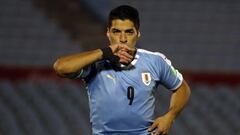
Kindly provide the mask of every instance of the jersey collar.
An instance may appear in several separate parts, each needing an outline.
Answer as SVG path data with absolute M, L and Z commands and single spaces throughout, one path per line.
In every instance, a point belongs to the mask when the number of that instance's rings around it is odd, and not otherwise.
M 129 65 L 126 65 L 120 64 L 120 68 L 126 70 L 133 68 L 137 62 L 140 56 L 139 57 L 137 49 L 136 47 L 136 52 L 134 58 Z

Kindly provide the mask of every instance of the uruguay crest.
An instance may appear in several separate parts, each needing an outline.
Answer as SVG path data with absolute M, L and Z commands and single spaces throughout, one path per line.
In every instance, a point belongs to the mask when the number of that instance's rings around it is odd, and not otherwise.
M 151 81 L 151 74 L 148 72 L 144 72 L 142 73 L 141 74 L 142 78 L 142 82 L 146 85 L 148 85 L 146 86 L 150 85 Z

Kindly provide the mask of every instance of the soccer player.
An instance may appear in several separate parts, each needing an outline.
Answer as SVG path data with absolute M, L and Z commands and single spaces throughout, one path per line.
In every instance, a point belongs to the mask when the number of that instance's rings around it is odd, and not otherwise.
M 54 68 L 57 74 L 64 77 L 71 78 L 79 78 L 85 81 L 87 85 L 87 90 L 89 99 L 90 113 L 90 121 L 92 125 L 92 131 L 94 135 L 167 135 L 174 120 L 187 103 L 190 95 L 190 89 L 180 73 L 172 66 L 170 61 L 161 53 L 157 52 L 152 52 L 135 47 L 137 41 L 140 37 L 139 24 L 139 18 L 138 11 L 133 7 L 126 5 L 122 5 L 115 8 L 109 13 L 107 32 L 106 34 L 111 44 L 105 48 L 88 51 L 70 55 L 59 58 L 54 64 Z M 169 110 L 167 113 L 154 119 L 155 98 L 153 94 L 159 84 L 163 85 L 172 91 Z

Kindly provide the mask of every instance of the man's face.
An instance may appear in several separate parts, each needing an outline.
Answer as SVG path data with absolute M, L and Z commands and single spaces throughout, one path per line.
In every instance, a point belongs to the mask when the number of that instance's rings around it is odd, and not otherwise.
M 124 44 L 132 48 L 135 48 L 136 42 L 139 38 L 140 36 L 140 32 L 134 27 L 134 23 L 131 21 L 127 19 L 126 20 L 116 19 L 112 21 L 112 24 L 110 28 L 108 28 L 107 32 L 107 36 L 110 42 L 110 44 Z

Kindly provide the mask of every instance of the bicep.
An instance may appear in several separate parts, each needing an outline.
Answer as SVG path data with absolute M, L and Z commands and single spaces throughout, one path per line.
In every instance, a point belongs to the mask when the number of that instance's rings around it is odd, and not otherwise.
M 190 88 L 186 81 L 184 80 L 183 80 L 180 86 L 173 91 L 173 94 L 177 96 L 182 96 L 180 97 L 184 96 L 183 97 L 187 96 L 187 98 L 190 94 L 191 93 Z

